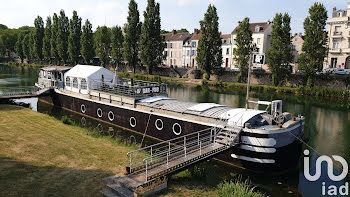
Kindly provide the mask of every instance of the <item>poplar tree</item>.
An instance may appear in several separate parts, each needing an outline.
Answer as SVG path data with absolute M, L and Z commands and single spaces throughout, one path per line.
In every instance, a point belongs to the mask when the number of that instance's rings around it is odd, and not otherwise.
M 310 7 L 309 12 L 310 15 L 305 19 L 304 24 L 305 37 L 304 42 L 302 48 L 302 52 L 299 58 L 299 69 L 304 71 L 307 77 L 307 84 L 309 87 L 313 86 L 314 81 L 314 77 L 317 71 L 322 70 L 323 64 L 324 59 L 327 53 L 326 43 L 327 39 L 327 36 L 325 36 L 325 29 L 327 18 L 327 11 L 322 3 L 314 3 L 314 5 Z
M 52 23 L 51 18 L 52 17 L 48 16 L 46 22 L 46 26 L 44 31 L 43 48 L 43 57 L 47 59 L 50 59 L 51 57 L 51 43 Z
M 30 51 L 30 38 L 31 34 L 29 33 L 30 34 L 26 34 L 23 39 L 22 42 L 22 48 L 24 56 L 27 58 L 28 64 L 30 61 L 31 56 Z
M 218 23 L 219 18 L 217 14 L 217 8 L 213 5 L 209 5 L 207 11 L 204 16 L 204 20 L 200 21 L 201 31 L 201 36 L 199 40 L 196 59 L 200 68 L 206 73 L 209 78 L 214 68 L 220 67 L 222 63 L 222 49 L 221 47 L 222 43 L 219 30 L 219 21 Z
M 93 36 L 92 25 L 89 21 L 88 18 L 85 22 L 84 26 L 82 27 L 81 44 L 81 54 L 85 62 L 85 64 L 89 64 L 91 59 L 93 58 L 95 53 L 94 48 L 94 41 Z
M 73 14 L 72 19 L 70 19 L 69 31 L 68 48 L 70 58 L 75 65 L 78 63 L 79 59 L 80 51 L 81 47 L 80 43 L 81 31 L 81 20 L 83 20 L 79 17 L 78 16 L 76 11 L 73 11 Z
M 51 56 L 55 58 L 56 63 L 57 65 L 57 61 L 58 63 L 60 59 L 57 48 L 58 34 L 58 17 L 56 13 L 54 13 L 53 16 L 52 20 L 51 33 L 51 38 L 50 42 L 51 46 Z
M 69 27 L 69 22 L 68 17 L 66 17 L 64 10 L 60 10 L 60 15 L 58 19 L 58 24 L 57 43 L 57 48 L 59 57 L 63 60 L 63 61 L 65 64 L 68 58 L 68 45 Z
M 124 58 L 128 63 L 131 68 L 132 68 L 134 73 L 136 73 L 136 66 L 139 61 L 139 46 L 138 44 L 140 36 L 141 25 L 139 19 L 139 13 L 137 4 L 134 0 L 130 0 L 129 5 L 129 10 L 127 20 L 127 25 L 125 29 L 125 36 L 123 46 L 123 52 Z
M 290 64 L 293 60 L 293 56 L 291 48 L 291 40 L 290 33 L 291 29 L 290 25 L 291 17 L 287 13 L 283 14 L 281 13 L 277 13 L 273 21 L 272 28 L 270 49 L 266 52 L 266 58 L 269 69 L 272 73 L 272 81 L 275 86 L 279 85 L 282 81 L 290 72 Z
M 145 12 L 144 13 L 144 22 L 142 25 L 140 39 L 140 57 L 143 64 L 147 66 L 147 70 L 148 74 L 152 74 L 152 70 L 161 63 L 164 46 L 163 41 L 161 34 L 161 24 L 160 11 L 160 7 L 159 3 L 155 3 L 155 0 L 148 0 L 148 4 Z
M 21 58 L 21 62 L 23 63 L 24 57 L 25 56 L 24 53 L 23 46 L 24 34 L 22 33 L 21 32 L 18 36 L 15 48 L 16 50 L 17 55 Z
M 248 68 L 250 59 L 250 55 L 252 51 L 252 33 L 249 27 L 250 26 L 249 22 L 249 18 L 246 17 L 239 25 L 236 30 L 236 38 L 235 42 L 237 47 L 233 49 L 234 58 L 235 62 L 239 65 L 240 69 L 240 72 L 238 76 L 238 81 L 241 82 L 245 81 L 246 78 L 248 73 Z
M 107 66 L 109 62 L 109 58 L 111 47 L 111 31 L 108 27 L 104 26 L 100 27 L 98 27 L 95 34 L 95 45 L 96 53 L 100 60 L 102 66 Z
M 112 56 L 116 64 L 116 66 L 120 66 L 122 64 L 123 60 L 123 53 L 122 55 L 123 47 L 123 42 L 124 38 L 123 36 L 121 27 L 117 26 L 116 26 L 112 28 Z
M 34 57 L 40 60 L 44 59 L 43 58 L 43 54 L 42 51 L 43 47 L 44 29 L 44 23 L 41 17 L 40 16 L 36 16 L 38 17 L 34 20 L 35 31 L 34 29 L 33 42 L 33 53 Z

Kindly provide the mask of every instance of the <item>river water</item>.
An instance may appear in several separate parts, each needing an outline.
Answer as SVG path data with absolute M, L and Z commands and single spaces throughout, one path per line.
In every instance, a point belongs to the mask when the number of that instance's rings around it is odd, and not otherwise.
M 287 111 L 295 115 L 302 114 L 305 118 L 305 127 L 306 135 L 309 139 L 307 145 L 303 144 L 303 149 L 310 149 L 310 168 L 311 174 L 315 174 L 315 163 L 317 158 L 322 155 L 338 155 L 350 162 L 350 104 L 337 101 L 327 100 L 323 100 L 312 98 L 298 97 L 257 93 L 252 93 L 250 100 L 265 100 L 269 101 L 279 99 L 283 99 L 283 111 Z M 344 180 L 336 182 L 329 179 L 327 175 L 327 166 L 325 162 L 322 163 L 322 173 L 321 178 L 314 182 L 309 181 L 304 177 L 303 157 L 300 158 L 299 166 L 281 175 L 266 175 L 256 174 L 236 168 L 227 166 L 213 160 L 209 160 L 196 166 L 204 171 L 206 175 L 200 178 L 205 185 L 214 186 L 223 181 L 239 177 L 243 179 L 249 178 L 253 184 L 269 194 L 273 196 L 304 196 L 309 197 L 322 196 L 322 184 L 324 181 L 327 189 L 331 184 L 339 187 L 349 180 L 349 176 Z M 217 103 L 234 107 L 244 107 L 245 101 L 245 93 L 241 91 L 218 89 L 209 89 L 205 87 L 179 85 L 169 84 L 168 93 L 170 97 L 176 98 L 182 100 L 198 102 L 210 102 Z M 68 116 L 77 124 L 88 129 L 96 131 L 106 135 L 114 133 L 117 138 L 126 143 L 131 144 L 140 144 L 142 140 L 142 136 L 122 130 L 113 126 L 102 123 L 92 119 L 75 114 L 41 102 L 36 98 L 15 101 L 19 102 L 30 103 L 33 110 L 52 115 L 59 119 L 64 115 Z M 32 86 L 37 81 L 38 69 L 14 67 L 0 64 L 0 87 Z M 333 170 L 336 175 L 341 173 L 340 163 L 335 163 Z M 154 143 L 151 139 L 146 139 L 143 144 L 150 144 Z

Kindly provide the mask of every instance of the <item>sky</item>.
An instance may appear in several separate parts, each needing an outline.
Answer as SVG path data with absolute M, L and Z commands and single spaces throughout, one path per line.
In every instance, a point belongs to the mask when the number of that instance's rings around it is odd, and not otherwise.
M 308 9 L 316 0 L 155 0 L 160 3 L 162 29 L 168 30 L 185 28 L 191 32 L 196 28 L 200 28 L 199 21 L 203 19 L 204 14 L 209 4 L 214 4 L 218 11 L 220 27 L 220 31 L 225 34 L 231 33 L 241 19 L 245 17 L 249 17 L 251 22 L 265 22 L 269 20 L 273 20 L 274 15 L 279 12 L 288 12 L 292 19 L 291 21 L 292 33 L 296 33 L 303 32 L 303 22 L 308 13 Z M 127 20 L 129 0 L 10 0 L 0 0 L 2 6 L 0 8 L 0 24 L 4 24 L 11 28 L 16 28 L 27 25 L 32 27 L 34 19 L 39 15 L 46 21 L 46 16 L 52 16 L 54 12 L 59 13 L 60 9 L 64 9 L 66 14 L 71 18 L 73 10 L 77 10 L 78 14 L 84 20 L 89 19 L 94 28 L 105 25 L 111 27 L 117 25 L 122 26 Z M 330 16 L 333 7 L 340 9 L 346 9 L 349 1 L 343 0 L 318 0 L 323 3 L 328 11 L 328 16 Z M 141 20 L 143 20 L 143 13 L 147 5 L 147 0 L 137 0 Z

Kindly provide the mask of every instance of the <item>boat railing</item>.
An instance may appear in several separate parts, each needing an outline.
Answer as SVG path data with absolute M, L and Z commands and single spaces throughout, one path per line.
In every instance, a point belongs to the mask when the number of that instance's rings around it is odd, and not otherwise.
M 90 86 L 90 90 L 94 90 L 96 91 L 125 96 L 132 97 L 142 97 L 154 95 L 162 95 L 166 94 L 167 84 L 161 83 L 152 82 L 137 80 L 123 79 L 119 79 L 117 83 L 98 81 L 92 80 Z

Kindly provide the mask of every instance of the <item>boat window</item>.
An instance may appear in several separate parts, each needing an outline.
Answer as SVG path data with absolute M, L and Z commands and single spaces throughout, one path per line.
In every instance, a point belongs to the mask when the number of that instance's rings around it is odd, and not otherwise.
M 73 78 L 73 88 L 78 88 L 78 79 L 77 78 Z
M 84 104 L 82 104 L 81 107 L 81 112 L 84 113 L 86 112 L 86 108 Z
M 87 83 L 86 79 L 82 79 L 81 82 L 81 89 L 86 90 L 87 88 Z
M 97 111 L 97 116 L 100 118 L 102 118 L 103 114 L 102 110 L 100 109 L 102 108 L 98 108 Z
M 110 121 L 113 121 L 114 119 L 114 114 L 111 110 L 108 114 L 108 117 Z
M 161 119 L 157 119 L 155 122 L 155 125 L 158 130 L 162 130 L 163 128 L 163 121 Z
M 70 87 L 71 85 L 70 81 L 70 77 L 66 77 L 66 86 Z
M 181 126 L 177 123 L 176 122 L 173 126 L 173 128 L 172 128 L 175 135 L 180 135 L 182 131 L 182 130 Z
M 130 122 L 130 126 L 134 128 L 135 126 L 136 128 L 136 121 L 135 117 L 131 117 L 129 121 Z

